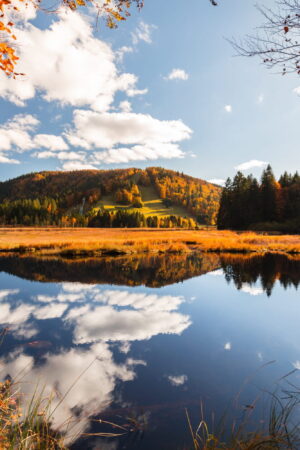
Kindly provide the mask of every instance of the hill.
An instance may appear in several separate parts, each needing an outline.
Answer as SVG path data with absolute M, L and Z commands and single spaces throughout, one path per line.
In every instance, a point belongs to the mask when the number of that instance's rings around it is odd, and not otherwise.
M 137 220 L 151 223 L 151 218 L 154 216 L 161 220 L 161 225 L 165 226 L 168 217 L 192 219 L 200 224 L 215 225 L 221 192 L 221 188 L 206 181 L 177 172 L 157 167 L 151 167 L 144 170 L 134 168 L 111 170 L 87 170 L 67 172 L 55 171 L 48 171 L 28 174 L 0 183 L 0 223 L 5 224 L 45 225 L 56 224 L 70 224 L 87 225 L 86 219 L 98 216 L 108 217 L 108 213 L 112 216 L 136 213 Z M 177 225 L 175 218 L 172 225 Z M 98 226 L 95 221 L 93 226 Z

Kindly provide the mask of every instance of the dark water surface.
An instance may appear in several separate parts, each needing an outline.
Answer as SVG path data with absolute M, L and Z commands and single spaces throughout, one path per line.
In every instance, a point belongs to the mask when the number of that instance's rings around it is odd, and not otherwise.
M 0 349 L 1 376 L 20 380 L 23 392 L 31 394 L 37 386 L 47 395 L 52 392 L 53 426 L 63 431 L 67 429 L 71 440 L 76 433 L 109 431 L 123 432 L 117 429 L 106 428 L 96 420 L 100 418 L 128 426 L 132 430 L 119 439 L 105 440 L 96 437 L 81 439 L 72 444 L 74 449 L 176 449 L 191 448 L 185 413 L 187 407 L 194 423 L 200 420 L 201 401 L 208 421 L 215 415 L 215 423 L 227 410 L 227 417 L 239 419 L 266 390 L 273 391 L 282 376 L 300 367 L 300 296 L 297 288 L 300 281 L 300 258 L 273 255 L 248 257 L 239 255 L 183 255 L 79 260 L 37 259 L 30 256 L 17 257 L 11 256 L 0 257 L 0 328 L 9 328 Z M 268 420 L 263 399 L 252 415 L 257 424 Z M 300 381 L 297 370 L 291 375 L 294 382 Z

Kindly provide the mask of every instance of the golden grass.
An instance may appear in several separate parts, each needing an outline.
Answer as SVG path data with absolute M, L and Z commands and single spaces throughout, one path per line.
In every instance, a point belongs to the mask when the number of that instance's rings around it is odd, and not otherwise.
M 221 231 L 213 230 L 209 231 L 199 230 L 165 229 L 119 229 L 67 228 L 1 228 L 0 233 L 0 251 L 33 252 L 40 254 L 62 254 L 95 255 L 119 253 L 129 254 L 133 253 L 180 252 L 200 251 L 204 252 L 257 253 L 275 252 L 279 253 L 294 254 L 300 253 L 300 235 L 268 235 L 251 232 L 238 233 L 230 231 Z

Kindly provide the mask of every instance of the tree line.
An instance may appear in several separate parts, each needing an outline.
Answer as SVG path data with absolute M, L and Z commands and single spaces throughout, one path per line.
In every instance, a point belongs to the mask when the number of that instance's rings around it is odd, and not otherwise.
M 292 174 L 284 173 L 277 181 L 269 164 L 262 174 L 260 182 L 251 175 L 246 177 L 239 171 L 232 180 L 228 178 L 221 195 L 220 206 L 218 214 L 217 223 L 219 229 L 236 229 L 238 230 L 249 229 L 269 231 L 300 232 L 300 177 L 298 173 Z
M 160 217 L 156 216 L 146 216 L 140 212 L 130 211 L 124 209 L 120 209 L 116 211 L 109 211 L 102 208 L 98 210 L 90 210 L 86 212 L 81 212 L 77 210 L 70 211 L 67 213 L 62 213 L 57 206 L 57 200 L 46 197 L 41 199 L 23 199 L 10 202 L 6 201 L 0 205 L 0 225 L 7 225 L 16 226 L 20 225 L 29 226 L 54 226 L 77 227 L 121 228 L 138 228 L 142 227 L 159 228 L 196 228 L 197 224 L 194 219 L 172 215 Z

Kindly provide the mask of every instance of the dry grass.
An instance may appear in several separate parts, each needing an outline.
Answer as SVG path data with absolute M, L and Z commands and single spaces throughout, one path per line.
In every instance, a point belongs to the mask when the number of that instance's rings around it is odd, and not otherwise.
M 215 252 L 247 253 L 256 252 L 262 253 L 271 252 L 295 254 L 300 253 L 300 235 L 269 235 L 250 232 L 238 233 L 230 231 L 220 231 L 214 230 L 208 231 L 198 230 L 162 229 L 119 229 L 65 228 L 1 228 L 0 233 L 0 251 L 33 252 L 40 254 L 62 254 L 60 253 L 79 255 L 91 254 L 92 255 L 129 253 L 177 252 L 188 252 L 192 251 Z

